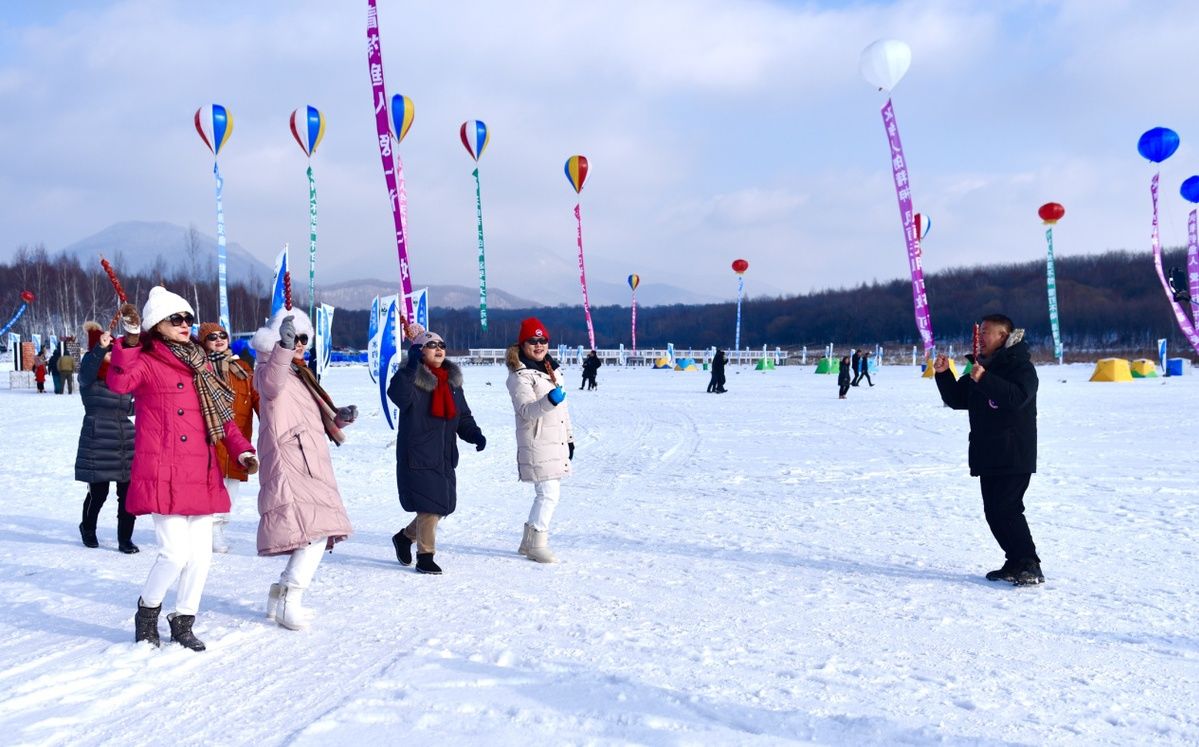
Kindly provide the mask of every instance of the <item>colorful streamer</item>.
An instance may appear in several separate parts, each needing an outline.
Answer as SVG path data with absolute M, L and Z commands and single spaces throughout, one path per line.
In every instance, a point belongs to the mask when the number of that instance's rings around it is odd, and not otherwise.
M 216 183 L 218 279 L 219 295 L 219 321 L 225 330 L 231 329 L 227 287 L 227 261 L 226 238 L 222 201 L 223 179 L 220 174 L 218 165 L 214 159 L 214 172 Z
M 0 329 L 0 335 L 7 333 L 22 317 L 31 301 L 33 294 L 26 291 L 21 294 L 22 300 L 20 305 L 12 317 Z
M 1047 259 L 1047 281 L 1048 303 L 1052 334 L 1054 342 L 1054 354 L 1060 365 L 1063 361 L 1063 347 L 1060 334 L 1059 313 L 1056 286 L 1055 267 L 1053 241 L 1053 229 L 1050 225 L 1046 231 L 1046 236 L 1048 248 Z
M 736 320 L 736 327 L 734 351 L 740 351 L 740 340 L 742 309 L 742 302 L 744 286 L 744 278 L 739 273 L 738 278 L 739 285 L 738 292 L 738 298 Z
M 309 318 L 314 320 L 315 302 L 315 271 L 317 247 L 317 196 L 313 171 L 310 163 L 307 169 L 309 191 L 310 242 L 309 253 Z
M 219 306 L 219 321 L 225 329 L 231 329 L 227 285 L 227 251 L 222 200 L 223 182 L 218 166 L 219 152 L 227 144 L 233 129 L 233 117 L 223 105 L 213 104 L 202 107 L 195 113 L 194 122 L 197 132 L 214 157 L 214 171 L 217 215 L 217 251 Z
M 932 358 L 935 346 L 923 276 L 921 247 L 913 212 L 908 172 L 891 100 L 888 98 L 881 112 L 891 149 L 892 157 L 893 176 L 906 244 L 911 274 L 915 319 L 923 344 L 926 359 Z
M 1192 307 L 1192 315 L 1196 325 L 1199 325 L 1199 226 L 1197 226 L 1197 210 L 1192 210 L 1189 215 L 1188 226 L 1188 243 L 1187 264 L 1188 284 Z
M 583 302 L 590 349 L 596 349 L 595 336 L 589 301 L 589 296 L 585 272 L 581 222 L 581 214 L 580 203 L 577 203 L 574 209 L 574 214 L 577 221 L 577 241 L 579 276 L 582 292 Z
M 1174 298 L 1163 270 L 1159 229 L 1158 204 L 1159 181 L 1160 173 L 1155 173 L 1151 182 L 1151 194 L 1153 210 L 1153 215 L 1151 241 L 1156 271 L 1163 288 L 1174 310 L 1177 323 L 1195 352 L 1199 354 L 1199 334 L 1188 315 Z
M 640 283 L 640 277 L 636 274 L 631 274 L 628 278 L 628 283 L 632 292 L 632 352 L 636 354 L 636 325 L 637 311 L 636 290 Z
M 481 203 L 481 190 L 479 174 L 479 170 L 476 166 L 472 173 L 476 182 L 477 233 L 478 247 L 478 262 L 480 297 L 480 322 L 482 331 L 487 331 L 487 305 L 486 272 L 483 223 Z
M 412 318 L 411 294 L 412 288 L 409 261 L 406 242 L 405 221 L 401 213 L 401 195 L 396 178 L 395 161 L 393 157 L 391 127 L 386 95 L 376 0 L 368 0 L 367 36 L 368 40 L 368 63 L 373 95 L 376 119 L 377 140 L 392 212 L 400 274 L 401 293 L 403 305 L 402 325 Z

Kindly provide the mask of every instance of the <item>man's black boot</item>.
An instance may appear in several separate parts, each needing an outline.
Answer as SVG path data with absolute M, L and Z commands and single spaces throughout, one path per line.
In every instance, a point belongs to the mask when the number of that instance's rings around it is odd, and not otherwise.
M 195 615 L 183 615 L 176 613 L 172 613 L 167 616 L 171 631 L 171 640 L 193 651 L 199 652 L 206 650 L 205 644 L 193 635 L 192 628 L 195 619 Z
M 147 641 L 156 648 L 160 646 L 160 639 L 158 629 L 158 620 L 161 609 L 161 604 L 155 607 L 145 607 L 143 601 L 139 598 L 137 612 L 135 616 L 135 642 Z

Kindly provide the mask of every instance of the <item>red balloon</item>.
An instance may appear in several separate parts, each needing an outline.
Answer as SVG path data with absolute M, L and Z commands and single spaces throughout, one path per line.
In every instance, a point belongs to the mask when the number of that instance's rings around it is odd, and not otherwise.
M 1061 219 L 1065 213 L 1064 207 L 1060 203 L 1050 202 L 1041 206 L 1038 211 L 1039 216 L 1045 224 L 1052 225 Z
M 26 303 L 33 303 L 35 300 L 35 296 L 30 290 L 26 290 L 21 292 L 20 296 L 22 300 Z
M 744 259 L 738 259 L 733 261 L 731 266 L 734 272 L 738 274 L 742 274 L 746 272 L 750 264 Z

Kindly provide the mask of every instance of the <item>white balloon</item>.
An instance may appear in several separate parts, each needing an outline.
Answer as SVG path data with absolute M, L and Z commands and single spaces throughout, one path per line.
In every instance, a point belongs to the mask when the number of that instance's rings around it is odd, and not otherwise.
M 899 82 L 909 69 L 911 62 L 911 48 L 904 41 L 883 39 L 874 42 L 863 50 L 860 60 L 860 71 L 864 79 L 876 88 L 889 93 Z

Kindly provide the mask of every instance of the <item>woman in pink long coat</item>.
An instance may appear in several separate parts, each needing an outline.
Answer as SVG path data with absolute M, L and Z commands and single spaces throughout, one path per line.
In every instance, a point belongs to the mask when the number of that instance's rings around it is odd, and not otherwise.
M 268 326 L 258 330 L 251 341 L 258 359 L 253 382 L 259 393 L 260 428 L 258 442 L 262 467 L 260 474 L 258 548 L 259 556 L 286 555 L 290 556 L 278 582 L 270 585 L 266 616 L 292 631 L 308 627 L 311 615 L 302 605 L 302 595 L 311 583 L 325 550 L 353 532 L 335 481 L 328 441 L 340 445 L 345 439 L 341 429 L 357 418 L 356 406 L 337 408 L 303 361 L 304 352 L 314 333 L 307 315 L 296 309 L 279 309 Z
M 206 646 L 191 632 L 211 562 L 213 514 L 227 512 L 231 506 L 216 459 L 214 442 L 220 440 L 251 472 L 258 468 L 253 448 L 231 420 L 232 392 L 215 374 L 201 347 L 189 335 L 194 316 L 188 301 L 160 286 L 152 288 L 140 318 L 132 304 L 121 308 L 125 334 L 114 347 L 106 381 L 111 392 L 135 395 L 137 426 L 126 508 L 132 515 L 152 514 L 160 551 L 142 590 L 135 619 L 135 639 L 159 646 L 158 618 L 166 591 L 178 581 L 175 612 L 168 616 L 172 635 L 171 640 L 198 652 Z

